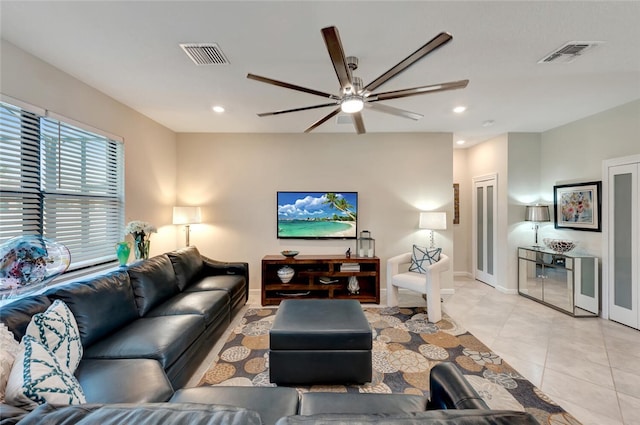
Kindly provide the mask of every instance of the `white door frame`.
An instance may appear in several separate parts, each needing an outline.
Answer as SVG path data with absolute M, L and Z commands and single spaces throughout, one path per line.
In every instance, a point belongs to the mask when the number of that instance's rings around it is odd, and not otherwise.
M 499 246 L 497 242 L 498 216 L 498 173 L 493 173 L 472 178 L 472 246 L 473 274 L 474 278 L 490 285 L 496 287 L 498 279 L 497 278 L 498 268 L 497 257 L 498 259 Z M 477 190 L 476 185 L 483 182 L 493 182 L 493 230 L 492 234 L 493 240 L 493 274 L 490 275 L 479 271 L 477 259 L 478 254 L 477 249 L 478 242 L 477 239 L 477 228 L 478 224 L 477 209 Z M 483 215 L 486 219 L 486 202 L 483 207 L 485 212 Z M 483 251 L 485 253 L 487 252 L 485 239 Z
M 613 296 L 612 291 L 612 278 L 613 274 L 611 266 L 610 249 L 612 249 L 613 241 L 611 234 L 610 216 L 611 212 L 610 175 L 610 168 L 615 167 L 640 163 L 640 155 L 632 155 L 624 157 L 611 159 L 603 161 L 602 174 L 602 178 L 603 182 L 602 187 L 602 269 L 601 290 L 602 294 L 601 301 L 601 317 L 605 319 L 610 319 L 610 308 Z M 640 231 L 636 229 L 636 232 Z

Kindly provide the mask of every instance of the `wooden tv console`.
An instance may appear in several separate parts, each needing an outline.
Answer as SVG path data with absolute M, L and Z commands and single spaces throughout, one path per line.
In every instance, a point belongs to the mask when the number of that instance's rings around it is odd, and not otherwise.
M 262 278 L 261 299 L 262 305 L 278 305 L 283 299 L 308 298 L 321 298 L 354 299 L 364 303 L 380 303 L 380 261 L 378 257 L 347 257 L 343 255 L 298 255 L 293 258 L 288 258 L 281 255 L 267 255 L 262 260 Z M 284 266 L 289 266 L 296 272 L 289 283 L 283 283 L 276 272 Z M 350 276 L 354 276 L 358 279 L 359 293 L 351 294 L 348 290 L 348 281 Z M 359 265 L 359 271 L 340 271 L 349 265 Z M 325 284 L 320 280 L 331 281 Z

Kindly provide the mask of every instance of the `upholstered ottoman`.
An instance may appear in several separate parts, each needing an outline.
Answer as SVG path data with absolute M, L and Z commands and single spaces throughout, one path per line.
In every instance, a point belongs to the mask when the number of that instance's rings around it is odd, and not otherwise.
M 353 300 L 300 299 L 298 300 L 284 300 L 279 307 L 270 334 L 269 367 L 271 382 L 284 385 L 342 384 L 371 382 L 372 373 L 372 331 L 358 301 Z

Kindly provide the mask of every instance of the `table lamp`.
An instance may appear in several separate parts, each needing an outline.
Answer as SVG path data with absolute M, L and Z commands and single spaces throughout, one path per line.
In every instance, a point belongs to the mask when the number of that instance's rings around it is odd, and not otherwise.
M 538 236 L 539 222 L 550 222 L 549 206 L 537 204 L 533 206 L 526 206 L 525 217 L 525 221 L 529 221 L 534 222 L 535 237 L 535 241 L 534 248 L 541 248 L 538 244 Z
M 419 229 L 426 229 L 430 230 L 430 249 L 435 249 L 434 239 L 434 235 L 433 230 L 446 230 L 447 226 L 446 219 L 446 212 L 440 212 L 435 211 L 431 212 L 421 212 L 419 220 Z
M 190 240 L 189 242 L 190 232 L 190 224 L 196 224 L 201 223 L 201 208 L 196 206 L 173 206 L 173 224 L 181 224 L 185 225 L 186 242 L 186 246 L 190 246 Z

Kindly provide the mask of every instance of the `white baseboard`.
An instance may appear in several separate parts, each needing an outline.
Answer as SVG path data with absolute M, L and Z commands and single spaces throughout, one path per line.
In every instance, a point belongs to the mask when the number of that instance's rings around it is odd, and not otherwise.
M 463 277 L 471 279 L 473 279 L 473 274 L 469 272 L 461 271 L 456 271 L 458 272 L 454 272 L 453 275 L 455 277 Z
M 513 295 L 518 295 L 518 290 L 516 289 L 511 289 L 500 286 L 495 286 L 495 289 L 500 292 L 503 293 Z

